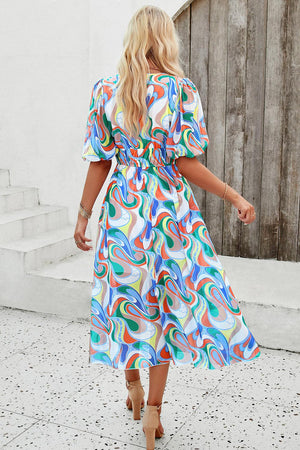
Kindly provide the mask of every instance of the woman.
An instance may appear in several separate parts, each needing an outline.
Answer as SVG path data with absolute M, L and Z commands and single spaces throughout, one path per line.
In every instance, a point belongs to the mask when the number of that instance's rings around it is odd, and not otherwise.
M 213 369 L 256 358 L 260 355 L 260 350 L 245 322 L 209 235 L 190 186 L 187 180 L 231 203 L 237 210 L 237 217 L 247 225 L 255 220 L 254 207 L 233 189 L 214 175 L 197 160 L 196 156 L 204 153 L 208 144 L 208 140 L 199 93 L 191 80 L 185 76 L 178 62 L 178 38 L 171 18 L 161 8 L 146 6 L 135 13 L 130 22 L 124 41 L 124 49 L 116 75 L 100 79 L 93 87 L 82 158 L 90 162 L 82 197 L 74 236 L 77 246 L 84 251 L 91 250 L 85 232 L 94 203 L 111 167 L 111 160 L 115 154 L 118 163 L 111 177 L 101 209 L 94 264 L 89 363 L 100 363 L 124 370 L 128 390 L 127 407 L 133 410 L 134 419 L 140 419 L 140 410 L 144 405 L 144 392 L 140 379 L 139 368 L 149 368 L 149 391 L 143 422 L 148 448 L 154 448 L 155 437 L 161 437 L 164 432 L 160 419 L 161 407 L 170 361 L 177 365 L 193 363 L 195 367 Z

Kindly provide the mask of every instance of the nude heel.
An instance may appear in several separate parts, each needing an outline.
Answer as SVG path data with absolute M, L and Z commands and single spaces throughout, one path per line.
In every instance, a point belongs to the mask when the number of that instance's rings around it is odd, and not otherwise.
M 141 410 L 143 398 L 145 393 L 143 388 L 141 384 L 141 380 L 139 378 L 138 380 L 130 381 L 126 381 L 126 386 L 128 390 L 128 394 L 130 401 L 129 405 L 127 407 L 128 409 L 132 409 L 133 411 L 133 419 L 136 420 L 140 420 L 141 416 L 140 412 Z
M 161 437 L 163 433 L 162 434 L 158 428 L 159 424 L 159 415 L 158 411 L 161 407 L 161 403 L 158 405 L 148 405 L 148 402 L 146 408 L 143 418 L 142 422 L 143 426 L 143 430 L 145 434 L 146 440 L 146 446 L 147 450 L 155 450 L 155 437 Z

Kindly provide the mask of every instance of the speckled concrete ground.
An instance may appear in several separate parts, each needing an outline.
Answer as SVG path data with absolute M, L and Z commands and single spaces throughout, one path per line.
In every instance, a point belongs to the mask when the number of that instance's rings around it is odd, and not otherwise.
M 4 308 L 0 308 L 0 335 L 1 343 L 0 366 L 0 447 L 10 449 L 35 448 L 46 450 L 78 449 L 82 450 L 123 449 L 145 449 L 145 442 L 141 421 L 133 421 L 131 412 L 126 409 L 125 402 L 127 394 L 123 371 L 100 365 L 88 365 L 89 321 L 75 322 L 59 317 Z M 261 347 L 262 355 L 256 360 L 240 363 L 217 370 L 195 369 L 191 366 L 175 367 L 171 362 L 161 417 L 166 434 L 160 439 L 156 439 L 156 448 L 172 450 L 183 449 L 200 450 L 225 448 L 232 449 L 240 448 L 265 450 L 275 448 L 293 450 L 300 449 L 300 355 L 292 352 L 265 349 Z M 140 375 L 147 395 L 148 389 L 148 369 L 142 369 Z

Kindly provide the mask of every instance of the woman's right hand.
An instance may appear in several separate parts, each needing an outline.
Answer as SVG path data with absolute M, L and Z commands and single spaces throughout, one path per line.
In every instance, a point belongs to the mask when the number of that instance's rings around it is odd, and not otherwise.
M 239 196 L 238 200 L 234 202 L 233 206 L 238 210 L 238 218 L 246 225 L 251 223 L 255 220 L 256 216 L 254 206 L 241 196 Z
M 87 251 L 93 248 L 92 246 L 88 246 L 85 241 L 89 241 L 93 240 L 88 238 L 85 236 L 86 226 L 87 228 L 88 219 L 84 217 L 80 214 L 78 212 L 78 218 L 74 234 L 75 244 L 76 242 L 77 247 L 84 251 Z

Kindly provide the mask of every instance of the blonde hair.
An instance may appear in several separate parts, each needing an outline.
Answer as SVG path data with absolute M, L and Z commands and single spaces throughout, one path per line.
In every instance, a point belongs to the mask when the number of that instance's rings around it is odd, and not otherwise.
M 119 80 L 116 101 L 122 105 L 124 121 L 124 126 L 132 137 L 137 137 L 145 124 L 147 119 L 147 107 L 146 103 L 147 87 L 147 80 L 149 69 L 147 58 L 163 73 L 175 76 L 184 77 L 184 73 L 179 62 L 179 39 L 173 22 L 169 15 L 159 7 L 151 6 L 144 6 L 137 11 L 130 20 L 123 42 L 123 52 L 118 65 Z

